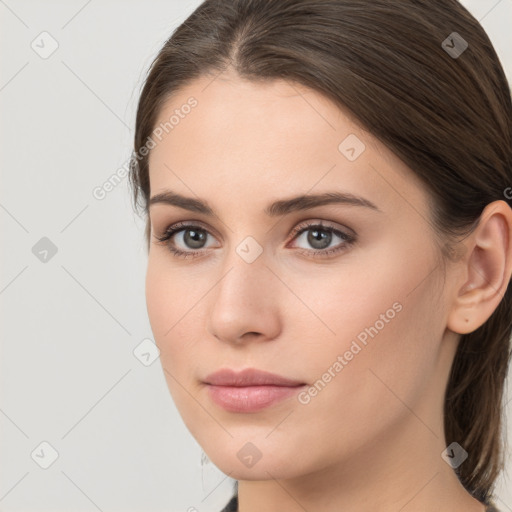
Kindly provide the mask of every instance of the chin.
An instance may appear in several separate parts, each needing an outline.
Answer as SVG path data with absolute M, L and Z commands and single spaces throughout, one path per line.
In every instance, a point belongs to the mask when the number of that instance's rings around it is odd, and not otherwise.
M 293 478 L 308 472 L 307 468 L 299 464 L 300 456 L 295 448 L 281 445 L 280 448 L 262 440 L 252 442 L 235 438 L 225 443 L 214 443 L 210 445 L 201 445 L 204 451 L 215 466 L 226 475 L 238 480 L 269 480 L 274 478 L 281 479 Z

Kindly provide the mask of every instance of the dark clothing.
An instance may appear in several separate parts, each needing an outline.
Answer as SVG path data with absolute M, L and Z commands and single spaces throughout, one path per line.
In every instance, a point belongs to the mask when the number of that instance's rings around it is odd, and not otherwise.
M 238 494 L 235 494 L 228 503 L 221 511 L 222 512 L 238 512 Z
M 231 499 L 225 507 L 220 511 L 223 512 L 238 512 L 238 493 L 236 493 Z M 487 506 L 486 512 L 500 512 L 492 503 Z

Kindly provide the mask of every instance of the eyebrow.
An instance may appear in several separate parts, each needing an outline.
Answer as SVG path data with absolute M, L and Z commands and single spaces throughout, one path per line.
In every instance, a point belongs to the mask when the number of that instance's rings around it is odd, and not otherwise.
M 334 204 L 340 204 L 366 207 L 380 212 L 381 210 L 372 202 L 364 198 L 349 193 L 335 192 L 336 191 L 317 194 L 310 194 L 302 195 L 283 200 L 275 201 L 265 208 L 264 212 L 267 216 L 274 217 L 283 216 L 292 212 L 306 210 L 325 205 Z M 149 204 L 150 206 L 157 203 L 175 206 L 180 208 L 214 217 L 214 211 L 205 201 L 181 195 L 172 191 L 165 191 L 151 197 Z

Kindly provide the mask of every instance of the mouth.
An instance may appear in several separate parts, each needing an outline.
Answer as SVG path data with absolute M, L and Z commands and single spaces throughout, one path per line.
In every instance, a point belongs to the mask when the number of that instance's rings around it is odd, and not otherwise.
M 306 383 L 275 374 L 250 368 L 239 372 L 229 369 L 223 369 L 208 376 L 204 381 L 213 402 L 224 409 L 231 412 L 246 413 L 259 411 L 297 394 L 301 389 L 305 387 Z

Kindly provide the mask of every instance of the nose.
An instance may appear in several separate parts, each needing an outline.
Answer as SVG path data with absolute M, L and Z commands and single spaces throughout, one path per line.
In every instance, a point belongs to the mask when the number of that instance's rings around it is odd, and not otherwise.
M 210 297 L 207 326 L 208 332 L 222 342 L 238 344 L 252 339 L 261 341 L 275 339 L 279 334 L 281 327 L 281 316 L 279 298 L 281 294 L 279 288 L 284 286 L 267 265 L 265 259 L 261 256 L 251 263 L 245 261 L 235 253 L 229 260 L 219 281 L 212 292 Z

